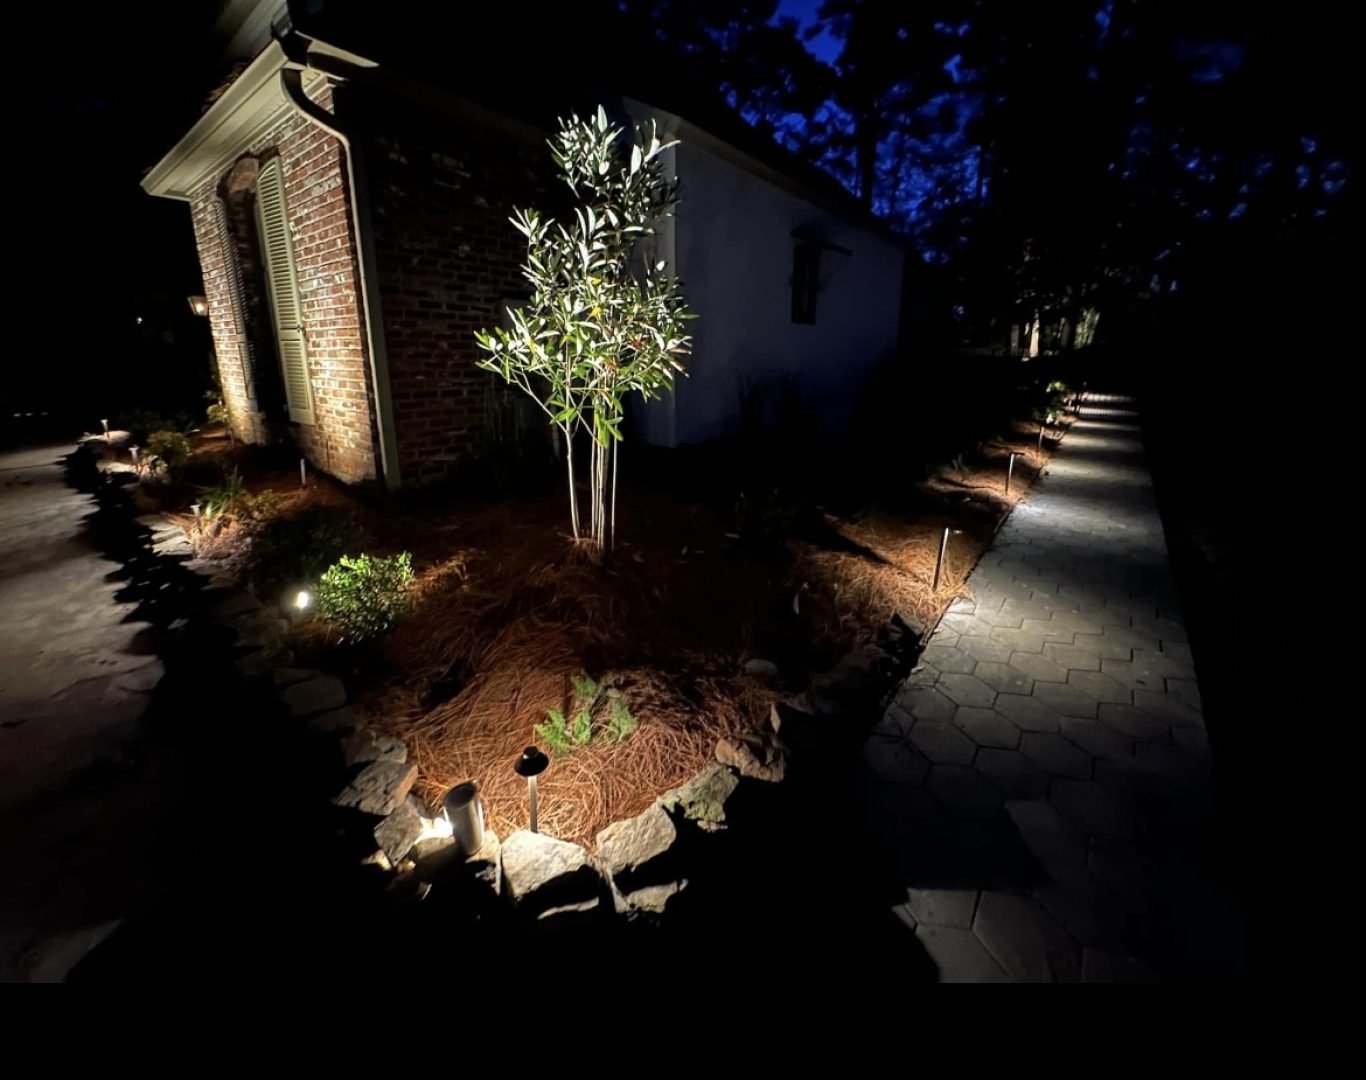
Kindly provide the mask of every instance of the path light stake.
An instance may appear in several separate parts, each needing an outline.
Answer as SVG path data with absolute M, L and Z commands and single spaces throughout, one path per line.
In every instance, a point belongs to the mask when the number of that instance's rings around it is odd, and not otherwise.
M 1018 452 L 1011 451 L 1009 459 L 1007 476 L 1005 486 L 1005 492 L 1008 496 L 1010 494 L 1013 471 Z
M 1040 455 L 1042 453 L 1042 449 L 1045 431 L 1045 422 L 1041 422 L 1038 437 L 1037 451 Z
M 140 472 L 139 459 L 140 448 L 134 444 L 129 447 L 132 462 L 135 472 Z
M 529 828 L 532 833 L 538 832 L 538 776 L 548 767 L 549 759 L 540 749 L 534 746 L 528 746 L 524 750 L 514 766 L 515 773 L 527 779 L 529 798 Z
M 473 781 L 466 781 L 450 789 L 444 798 L 443 811 L 451 826 L 451 834 L 458 851 L 466 856 L 471 856 L 483 846 L 484 818 L 482 804 L 478 797 L 477 784 Z
M 101 419 L 101 423 L 103 427 L 103 432 L 106 438 L 108 437 L 110 430 L 109 423 L 109 419 Z
M 195 530 L 198 532 L 202 530 L 202 508 L 200 503 L 193 503 L 190 508 L 194 515 Z
M 962 530 L 950 528 L 946 526 L 943 530 L 934 572 L 932 591 L 936 593 L 940 587 L 942 566 L 945 560 L 947 548 L 951 534 L 960 534 Z
M 301 457 L 299 465 L 301 488 L 307 486 L 307 472 L 306 459 Z

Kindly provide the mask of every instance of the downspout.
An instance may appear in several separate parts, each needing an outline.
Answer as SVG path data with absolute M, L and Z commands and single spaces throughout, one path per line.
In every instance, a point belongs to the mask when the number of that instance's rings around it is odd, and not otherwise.
M 336 139 L 342 147 L 348 178 L 352 226 L 356 239 L 356 254 L 362 314 L 369 356 L 379 444 L 380 468 L 386 489 L 395 490 L 401 485 L 389 377 L 387 350 L 382 321 L 378 314 L 380 296 L 364 166 L 354 151 L 350 137 L 337 126 L 336 118 L 307 97 L 303 88 L 302 74 L 308 64 L 291 59 L 280 73 L 281 85 L 285 97 L 300 115 Z M 280 41 L 288 53 L 293 53 L 289 42 Z

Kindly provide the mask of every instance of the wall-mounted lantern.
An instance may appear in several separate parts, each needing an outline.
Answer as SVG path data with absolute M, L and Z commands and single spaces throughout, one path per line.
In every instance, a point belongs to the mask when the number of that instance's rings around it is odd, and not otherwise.
M 191 295 L 187 299 L 190 309 L 195 316 L 206 317 L 209 313 L 209 306 L 206 297 L 202 295 Z

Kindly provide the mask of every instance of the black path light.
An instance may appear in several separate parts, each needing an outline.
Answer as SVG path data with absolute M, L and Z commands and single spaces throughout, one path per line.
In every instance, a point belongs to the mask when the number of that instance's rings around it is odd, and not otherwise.
M 483 807 L 478 797 L 478 787 L 474 781 L 466 781 L 450 789 L 444 799 L 444 813 L 451 827 L 451 835 L 458 850 L 466 856 L 472 855 L 482 847 L 484 827 Z
M 933 579 L 932 592 L 937 593 L 940 585 L 942 567 L 945 560 L 948 545 L 951 534 L 961 534 L 961 530 L 945 526 L 943 531 L 936 561 Z
M 538 832 L 538 776 L 545 771 L 549 764 L 549 758 L 536 746 L 527 746 L 515 764 L 514 769 L 517 774 L 527 779 L 529 796 L 530 820 L 529 828 L 531 832 Z

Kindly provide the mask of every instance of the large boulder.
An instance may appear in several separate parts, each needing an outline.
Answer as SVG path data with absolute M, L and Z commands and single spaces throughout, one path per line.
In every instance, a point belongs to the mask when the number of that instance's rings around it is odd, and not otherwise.
M 408 753 L 406 745 L 400 740 L 392 736 L 378 733 L 368 728 L 363 728 L 347 736 L 342 740 L 341 749 L 346 765 L 353 766 L 378 761 L 387 761 L 401 764 L 406 762 Z
M 739 785 L 738 777 L 728 767 L 713 765 L 704 769 L 685 784 L 667 792 L 657 800 L 657 805 L 693 823 L 704 831 L 718 831 L 727 827 L 727 805 Z
M 508 892 L 518 908 L 541 917 L 567 912 L 590 910 L 598 905 L 602 881 L 588 852 L 581 846 L 527 830 L 520 830 L 510 835 L 502 845 L 502 876 Z
M 671 879 L 676 860 L 677 828 L 668 813 L 656 803 L 638 816 L 611 824 L 597 835 L 597 848 L 602 869 L 617 888 L 624 892 L 630 892 L 643 886 L 663 883 Z
M 378 761 L 365 766 L 340 794 L 334 798 L 333 804 L 380 816 L 389 815 L 403 802 L 417 779 L 417 765 L 383 761 Z
M 732 767 L 742 776 L 768 782 L 778 782 L 784 779 L 786 771 L 786 757 L 775 733 L 747 732 L 719 739 L 715 749 L 715 757 L 720 764 Z
M 410 796 L 398 805 L 385 819 L 375 826 L 374 835 L 377 844 L 392 864 L 397 864 L 408 855 L 423 834 L 424 824 L 417 801 Z
M 318 675 L 303 681 L 286 686 L 280 690 L 279 697 L 292 716 L 303 717 L 340 708 L 346 704 L 347 696 L 344 684 L 334 676 Z
M 888 654 L 876 645 L 861 645 L 844 656 L 832 669 L 813 678 L 810 688 L 813 694 L 842 703 L 857 703 L 873 699 L 881 690 L 890 660 Z

